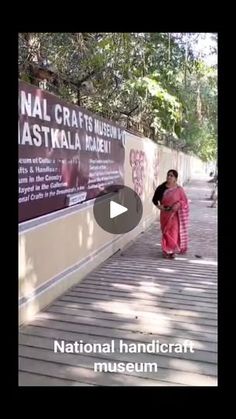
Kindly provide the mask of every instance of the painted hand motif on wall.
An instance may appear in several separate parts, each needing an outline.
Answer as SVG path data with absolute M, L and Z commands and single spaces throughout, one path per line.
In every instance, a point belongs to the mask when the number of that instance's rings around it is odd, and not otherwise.
M 134 191 L 141 197 L 144 191 L 144 181 L 146 176 L 147 160 L 145 152 L 141 150 L 137 150 L 131 149 L 130 152 L 130 164 L 132 168 L 132 179 L 134 187 Z

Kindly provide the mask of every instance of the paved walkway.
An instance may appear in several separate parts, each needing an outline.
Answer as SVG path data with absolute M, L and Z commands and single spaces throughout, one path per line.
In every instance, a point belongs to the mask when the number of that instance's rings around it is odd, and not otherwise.
M 19 384 L 25 386 L 89 386 L 93 385 L 106 386 L 217 386 L 217 217 L 217 209 L 210 207 L 211 183 L 196 180 L 184 187 L 190 200 L 190 248 L 188 254 L 172 260 L 163 260 L 161 254 L 159 221 L 153 225 L 136 239 L 135 243 L 113 256 L 91 273 L 79 284 L 55 301 L 45 310 L 39 313 L 31 324 L 21 328 L 19 338 Z M 99 343 L 109 343 L 113 340 L 116 349 L 120 349 L 120 340 L 129 345 L 130 353 L 117 351 L 110 353 L 53 353 L 53 340 L 70 342 Z M 168 344 L 183 343 L 187 340 L 192 342 L 194 352 L 175 353 L 131 353 L 132 344 L 157 342 Z M 119 363 L 136 363 L 136 371 L 114 372 L 94 372 L 94 363 L 110 362 L 110 369 Z M 146 368 L 147 363 L 155 363 L 158 368 L 157 372 Z

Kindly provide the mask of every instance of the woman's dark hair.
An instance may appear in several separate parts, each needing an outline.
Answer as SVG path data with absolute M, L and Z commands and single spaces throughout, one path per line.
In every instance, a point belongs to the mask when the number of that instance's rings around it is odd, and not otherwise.
M 167 172 L 167 177 L 171 172 L 175 177 L 177 180 L 178 176 L 178 172 L 176 170 L 172 169 Z
M 166 185 L 166 181 L 164 182 L 156 188 L 152 201 L 154 205 L 157 205 L 159 200 L 160 203 L 161 202 L 164 192 L 167 188 Z

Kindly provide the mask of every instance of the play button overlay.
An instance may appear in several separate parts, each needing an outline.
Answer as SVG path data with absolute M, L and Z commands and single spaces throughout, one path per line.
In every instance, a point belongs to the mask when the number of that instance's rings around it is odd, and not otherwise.
M 134 190 L 126 186 L 120 185 L 112 185 L 106 188 L 105 195 L 103 191 L 95 200 L 93 211 L 96 222 L 103 230 L 112 234 L 124 234 L 134 229 L 139 223 L 142 217 L 143 211 L 143 207 L 141 199 Z
M 110 218 L 114 218 L 118 216 L 127 211 L 128 211 L 128 208 L 125 207 L 113 201 L 110 201 Z

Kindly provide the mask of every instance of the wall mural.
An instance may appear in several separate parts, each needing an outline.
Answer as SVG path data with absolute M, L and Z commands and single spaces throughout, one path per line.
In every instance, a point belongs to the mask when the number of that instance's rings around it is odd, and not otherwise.
M 141 197 L 144 191 L 144 182 L 146 175 L 147 162 L 147 158 L 145 152 L 141 150 L 137 150 L 131 149 L 130 152 L 130 164 L 132 168 L 132 179 L 134 187 L 134 191 Z

